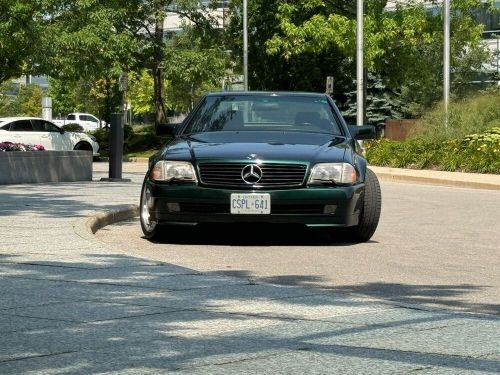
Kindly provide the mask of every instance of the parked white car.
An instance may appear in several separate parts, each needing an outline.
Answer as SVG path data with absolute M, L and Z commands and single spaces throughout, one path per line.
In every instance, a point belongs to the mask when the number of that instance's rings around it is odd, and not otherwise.
M 77 124 L 81 126 L 84 131 L 93 131 L 101 127 L 105 127 L 107 125 L 106 122 L 99 119 L 95 116 L 91 114 L 87 113 L 71 113 L 67 115 L 66 119 L 60 120 L 53 120 L 54 123 L 61 126 L 68 124 Z
M 72 132 L 68 132 L 54 124 L 41 118 L 27 117 L 13 117 L 9 118 L 0 118 L 0 142 L 8 142 L 29 144 L 36 145 L 43 145 L 46 150 L 68 151 L 73 150 L 87 150 L 92 152 L 94 156 L 98 156 L 99 145 L 94 137 L 84 133 Z

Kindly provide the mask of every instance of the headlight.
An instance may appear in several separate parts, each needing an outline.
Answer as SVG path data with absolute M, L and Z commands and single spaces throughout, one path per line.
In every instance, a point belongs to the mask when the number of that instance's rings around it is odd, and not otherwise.
M 92 141 L 97 142 L 97 140 L 94 136 L 90 135 L 89 136 L 89 137 Z
M 158 181 L 178 181 L 193 182 L 197 182 L 197 180 L 193 165 L 189 162 L 173 161 L 163 161 L 163 160 L 156 163 L 153 168 L 150 175 L 151 179 Z
M 351 184 L 357 182 L 357 174 L 355 168 L 351 164 L 347 163 L 321 163 L 315 165 L 312 170 L 309 180 L 309 184 L 323 184 L 327 183 L 344 184 Z

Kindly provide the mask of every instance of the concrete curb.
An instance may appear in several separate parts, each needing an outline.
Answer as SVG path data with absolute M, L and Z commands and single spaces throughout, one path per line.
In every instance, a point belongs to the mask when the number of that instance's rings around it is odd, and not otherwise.
M 138 205 L 130 205 L 111 211 L 101 212 L 89 218 L 86 223 L 87 228 L 90 233 L 95 234 L 96 231 L 110 224 L 129 219 L 138 216 L 139 212 L 139 208 Z
M 131 162 L 141 163 L 145 163 L 147 164 L 149 160 L 149 158 L 141 157 L 131 157 L 126 161 Z
M 125 205 L 111 211 L 99 212 L 84 219 L 77 222 L 73 227 L 76 234 L 83 238 L 91 240 L 95 240 L 94 234 L 100 229 L 108 225 L 133 218 L 139 215 L 139 205 Z
M 500 175 L 489 175 L 469 173 L 450 172 L 423 170 L 418 170 L 400 169 L 369 166 L 381 180 L 388 181 L 414 183 L 419 183 L 442 186 L 464 188 L 482 189 L 491 190 L 500 190 Z

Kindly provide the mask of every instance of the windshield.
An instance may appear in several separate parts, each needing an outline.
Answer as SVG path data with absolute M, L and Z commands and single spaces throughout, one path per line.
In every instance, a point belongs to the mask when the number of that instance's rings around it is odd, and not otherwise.
M 190 120 L 184 132 L 186 134 L 205 132 L 228 131 L 275 131 L 298 132 L 315 132 L 342 135 L 340 128 L 334 115 L 333 110 L 326 98 L 310 96 L 294 96 L 278 95 L 274 96 L 262 95 L 225 95 L 223 96 L 210 96 L 206 97 Z

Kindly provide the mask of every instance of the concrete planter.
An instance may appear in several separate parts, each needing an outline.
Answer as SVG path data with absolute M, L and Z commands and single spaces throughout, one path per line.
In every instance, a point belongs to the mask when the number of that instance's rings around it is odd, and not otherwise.
M 92 181 L 92 164 L 93 160 L 92 153 L 87 151 L 11 151 L 9 152 L 0 152 L 0 184 L 42 183 L 53 182 Z

